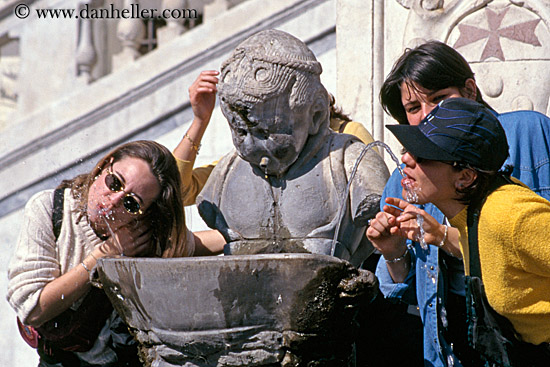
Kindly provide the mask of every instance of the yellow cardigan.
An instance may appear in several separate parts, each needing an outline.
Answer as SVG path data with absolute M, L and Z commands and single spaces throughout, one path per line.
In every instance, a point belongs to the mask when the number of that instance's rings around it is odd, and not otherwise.
M 478 243 L 482 275 L 488 301 L 497 312 L 510 320 L 518 333 L 528 342 L 535 344 L 550 342 L 550 202 L 525 187 L 517 185 L 504 185 L 489 195 L 481 210 L 478 228 Z M 459 229 L 460 235 L 460 244 L 463 255 L 466 275 L 469 275 L 469 260 L 467 226 L 466 222 L 467 207 L 450 220 L 451 225 Z
M 200 192 L 218 161 L 193 169 L 192 162 L 176 159 L 182 183 L 182 192 L 184 205 L 186 206 L 194 204 L 197 196 Z M 330 128 L 337 132 L 353 135 L 360 139 L 363 143 L 367 144 L 373 141 L 373 138 L 361 123 L 353 121 L 346 123 L 342 120 L 336 119 L 331 119 L 330 124 Z M 374 149 L 378 151 L 375 146 Z M 340 128 L 344 125 L 343 129 Z

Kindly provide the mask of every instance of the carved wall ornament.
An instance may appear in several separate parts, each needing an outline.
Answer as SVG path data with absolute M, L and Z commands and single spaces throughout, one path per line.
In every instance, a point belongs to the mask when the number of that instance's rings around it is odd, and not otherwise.
M 511 109 L 514 110 L 533 110 L 533 103 L 529 97 L 528 96 L 520 95 L 515 98 L 512 103 Z
M 435 1 L 430 3 L 420 0 L 407 2 L 399 1 L 400 5 L 410 5 L 403 41 L 404 46 L 413 47 L 424 41 L 434 39 L 445 42 L 462 54 L 470 64 L 476 76 L 476 81 L 483 93 L 488 97 L 488 101 L 496 110 L 505 111 L 510 110 L 510 106 L 529 107 L 546 114 L 550 109 L 550 75 L 546 71 L 550 66 L 550 2 L 542 0 L 480 0 L 476 1 L 462 0 L 444 1 L 442 7 L 436 10 L 430 10 Z M 515 99 L 520 97 L 519 90 L 531 103 L 512 103 Z
M 497 75 L 488 75 L 483 79 L 483 83 L 480 87 L 483 93 L 488 96 L 493 98 L 497 98 L 503 93 L 504 83 L 501 77 Z
M 492 9 L 488 7 L 477 13 L 484 13 L 472 16 L 477 24 L 484 24 L 482 17 L 486 17 L 486 26 L 473 25 L 462 23 L 458 25 L 460 35 L 452 47 L 458 49 L 481 40 L 486 40 L 479 60 L 483 61 L 491 57 L 494 57 L 505 62 L 505 56 L 502 46 L 501 39 L 504 38 L 537 47 L 542 46 L 535 32 L 535 30 L 541 20 L 540 18 L 530 19 L 507 25 L 503 21 L 511 8 L 508 6 L 502 9 Z M 512 11 L 509 16 L 516 19 L 517 11 Z

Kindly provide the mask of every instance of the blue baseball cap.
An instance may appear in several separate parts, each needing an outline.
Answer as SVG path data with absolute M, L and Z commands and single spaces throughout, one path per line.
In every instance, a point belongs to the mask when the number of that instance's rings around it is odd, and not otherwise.
M 504 130 L 493 112 L 482 104 L 466 98 L 451 98 L 440 102 L 421 122 L 418 126 L 404 125 L 386 125 L 407 151 L 417 157 L 429 160 L 464 163 L 482 170 L 497 171 L 501 168 L 508 156 L 509 148 Z

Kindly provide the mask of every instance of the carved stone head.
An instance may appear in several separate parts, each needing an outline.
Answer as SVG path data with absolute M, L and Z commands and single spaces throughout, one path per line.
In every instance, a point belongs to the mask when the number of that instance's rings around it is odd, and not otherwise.
M 266 174 L 278 176 L 283 175 L 297 159 L 304 148 L 309 136 L 318 134 L 321 129 L 327 129 L 329 120 L 329 103 L 328 94 L 320 81 L 321 66 L 310 49 L 301 41 L 287 33 L 276 30 L 269 30 L 260 32 L 243 41 L 222 65 L 219 92 L 221 108 L 230 125 L 234 144 L 241 157 L 248 162 L 261 168 Z

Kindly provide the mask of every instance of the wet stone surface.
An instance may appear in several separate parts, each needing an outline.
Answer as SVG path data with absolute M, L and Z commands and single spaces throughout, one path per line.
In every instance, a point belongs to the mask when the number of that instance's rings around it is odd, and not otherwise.
M 99 265 L 99 278 L 115 308 L 134 331 L 141 346 L 141 354 L 146 366 L 347 366 L 352 354 L 352 345 L 358 328 L 353 319 L 362 307 L 367 307 L 377 291 L 376 277 L 370 272 L 356 269 L 347 262 L 329 256 L 306 254 L 275 254 L 187 259 L 101 259 Z M 191 280 L 203 279 L 191 286 Z M 202 287 L 204 291 L 199 293 L 196 287 Z

